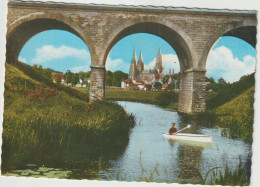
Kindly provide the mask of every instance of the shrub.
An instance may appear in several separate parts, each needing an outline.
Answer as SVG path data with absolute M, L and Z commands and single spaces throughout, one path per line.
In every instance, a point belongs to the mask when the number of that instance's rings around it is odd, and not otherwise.
M 156 95 L 156 100 L 159 106 L 163 106 L 164 107 L 168 106 L 172 103 L 174 103 L 178 102 L 178 93 L 173 91 L 162 91 L 157 97 Z

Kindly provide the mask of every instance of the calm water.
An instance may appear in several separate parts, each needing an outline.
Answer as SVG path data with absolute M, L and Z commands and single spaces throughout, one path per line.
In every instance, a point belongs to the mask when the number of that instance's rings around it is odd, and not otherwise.
M 101 173 L 100 175 L 104 180 L 117 179 L 117 175 L 126 175 L 126 181 L 138 181 L 144 176 L 151 177 L 150 170 L 152 171 L 157 168 L 158 173 L 155 172 L 153 176 L 156 181 L 173 182 L 173 181 L 184 182 L 188 182 L 195 178 L 199 170 L 204 177 L 208 171 L 214 167 L 220 167 L 224 169 L 225 164 L 233 171 L 239 163 L 239 159 L 241 159 L 243 165 L 250 165 L 247 160 L 250 160 L 251 149 L 251 145 L 239 140 L 229 139 L 221 135 L 221 130 L 200 127 L 199 125 L 193 122 L 192 124 L 192 128 L 183 132 L 192 133 L 199 133 L 213 136 L 213 143 L 209 146 L 204 146 L 185 144 L 167 140 L 162 135 L 162 133 L 168 132 L 172 122 L 176 122 L 178 130 L 179 129 L 186 127 L 188 123 L 183 122 L 177 112 L 166 111 L 154 105 L 130 102 L 121 101 L 117 102 L 129 113 L 132 113 L 136 116 L 137 124 L 131 131 L 129 143 L 123 155 L 118 160 L 110 161 L 113 165 L 109 170 Z M 143 167 L 146 172 L 142 169 Z
M 250 167 L 251 149 L 251 145 L 239 140 L 229 139 L 221 135 L 221 130 L 208 128 L 204 128 L 200 125 L 193 122 L 189 122 L 193 127 L 183 132 L 189 133 L 204 134 L 213 136 L 213 143 L 209 145 L 181 143 L 164 139 L 162 134 L 168 132 L 172 122 L 176 122 L 178 130 L 186 127 L 188 123 L 183 122 L 177 112 L 166 111 L 154 105 L 121 101 L 116 102 L 123 106 L 126 111 L 136 116 L 136 124 L 130 134 L 129 143 L 124 153 L 116 160 L 105 161 L 97 160 L 97 167 L 93 163 L 84 167 L 71 169 L 64 166 L 64 168 L 54 168 L 50 166 L 36 166 L 32 163 L 28 163 L 28 167 L 22 169 L 9 171 L 6 175 L 17 176 L 46 177 L 62 178 L 85 179 L 114 180 L 121 180 L 121 176 L 125 176 L 125 181 L 140 181 L 145 177 L 150 178 L 153 171 L 153 180 L 157 182 L 168 182 L 191 183 L 195 183 L 198 178 L 198 172 L 202 172 L 203 178 L 209 170 L 215 167 L 220 167 L 223 171 L 226 164 L 231 171 L 235 169 L 241 159 L 243 165 Z

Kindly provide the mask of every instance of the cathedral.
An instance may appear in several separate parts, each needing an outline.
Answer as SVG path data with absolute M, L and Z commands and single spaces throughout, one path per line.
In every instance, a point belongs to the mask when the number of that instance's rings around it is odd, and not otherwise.
M 133 53 L 133 57 L 131 63 L 129 71 L 129 79 L 133 81 L 142 81 L 146 83 L 147 84 L 152 84 L 156 82 L 162 82 L 164 75 L 163 71 L 164 69 L 162 63 L 162 59 L 161 50 L 159 49 L 158 55 L 156 61 L 155 67 L 152 69 L 144 69 L 144 63 L 142 57 L 142 53 L 140 52 L 138 63 L 137 60 L 135 52 Z

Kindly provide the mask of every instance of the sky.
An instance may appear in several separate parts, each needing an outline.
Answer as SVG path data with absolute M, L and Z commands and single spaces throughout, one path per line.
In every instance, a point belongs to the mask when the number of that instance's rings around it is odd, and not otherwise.
M 30 65 L 36 64 L 41 65 L 45 68 L 49 68 L 66 73 L 67 69 L 73 72 L 85 71 L 83 72 L 90 71 L 91 59 L 88 47 L 82 40 L 75 35 L 66 31 L 58 30 L 48 30 L 33 36 L 24 46 L 19 55 L 19 60 Z M 158 50 L 161 49 L 164 69 L 164 73 L 169 73 L 169 69 L 174 69 L 174 73 L 178 73 L 180 69 L 178 58 L 175 51 L 166 41 L 159 37 L 154 35 L 143 33 L 138 33 L 127 36 L 114 45 L 110 52 L 106 62 L 106 70 L 116 71 L 119 70 L 128 73 L 131 60 L 133 56 L 133 51 L 135 51 L 138 59 L 141 51 L 146 69 L 154 68 L 157 55 L 158 55 Z M 255 71 L 255 49 L 248 43 L 238 38 L 225 36 L 219 39 L 212 48 L 208 56 L 206 68 L 208 77 L 213 77 L 216 81 L 221 77 L 231 83 L 239 80 L 241 76 L 249 74 Z

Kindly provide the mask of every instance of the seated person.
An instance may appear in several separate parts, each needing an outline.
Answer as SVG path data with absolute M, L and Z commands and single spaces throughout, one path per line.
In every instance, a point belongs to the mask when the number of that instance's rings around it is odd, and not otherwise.
M 172 123 L 172 126 L 169 130 L 169 134 L 172 135 L 177 134 L 178 130 L 177 131 L 176 124 L 174 123 Z

